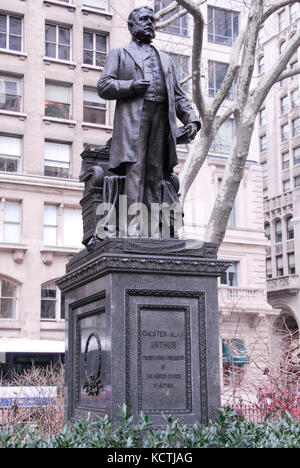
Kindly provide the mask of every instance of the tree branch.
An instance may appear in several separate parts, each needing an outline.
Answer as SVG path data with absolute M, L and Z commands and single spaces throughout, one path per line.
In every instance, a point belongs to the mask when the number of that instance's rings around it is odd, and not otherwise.
M 300 74 L 300 68 L 297 68 L 293 70 L 288 70 L 283 72 L 274 83 L 277 82 L 281 81 L 290 77 Z
M 180 1 L 175 1 L 165 8 L 156 13 L 155 18 L 156 18 L 157 24 L 156 29 L 158 30 L 162 29 L 166 27 L 181 17 L 187 14 L 187 10 L 184 5 L 181 6 L 185 7 L 176 13 L 171 17 L 165 21 L 161 22 L 158 22 L 160 19 L 176 10 L 180 5 Z M 205 3 L 208 0 L 196 0 L 195 5 L 195 6 L 199 6 Z
M 187 82 L 188 81 L 192 79 L 192 75 L 189 75 L 187 76 L 183 79 L 181 80 L 179 84 L 181 85 L 179 86 L 181 86 Z
M 216 115 L 221 105 L 226 98 L 231 88 L 235 78 L 240 65 L 240 55 L 241 51 L 244 41 L 246 31 L 242 30 L 239 35 L 236 39 L 233 47 L 230 61 L 229 66 L 224 79 L 213 101 L 212 106 L 212 114 Z
M 272 2 L 271 6 L 266 9 L 263 14 L 262 19 L 262 23 L 266 21 L 267 18 L 275 12 L 284 7 L 290 4 L 294 3 L 294 0 L 272 0 Z
M 178 6 L 177 1 L 175 1 L 171 3 L 171 4 L 164 8 L 158 11 L 155 15 L 156 21 L 158 21 L 163 17 L 177 9 Z
M 158 30 L 162 29 L 168 26 L 175 21 L 181 17 L 187 14 L 186 10 L 182 9 L 184 10 L 180 10 L 176 15 L 175 13 L 172 17 L 165 21 L 157 23 L 156 28 Z
M 285 76 L 292 76 L 296 74 L 296 70 L 293 70 L 285 72 L 284 71 L 289 61 L 294 54 L 297 50 L 300 45 L 300 29 L 288 43 L 284 50 L 280 56 L 280 60 L 277 60 L 272 68 L 267 72 L 266 72 L 264 77 L 257 87 L 252 97 L 252 102 L 254 105 L 254 112 L 259 110 L 267 95 L 272 85 L 280 80 Z
M 201 81 L 202 53 L 203 41 L 204 23 L 204 19 L 200 7 L 203 4 L 208 0 L 177 0 L 177 3 L 183 7 L 193 16 L 194 22 L 193 40 L 192 61 L 193 96 L 193 100 L 197 108 L 201 118 L 203 121 L 206 117 L 206 108 L 205 101 L 203 95 Z
M 261 19 L 263 12 L 263 0 L 257 0 L 252 2 L 251 9 L 250 9 L 244 43 L 245 44 L 244 48 L 237 89 L 237 99 L 242 110 L 246 102 L 252 80 L 255 63 L 256 50 L 258 34 L 261 24 Z
M 184 7 L 194 18 L 199 18 L 201 15 L 202 21 L 203 19 L 202 13 L 199 7 L 203 4 L 207 2 L 207 0 L 176 0 L 178 4 Z
M 237 103 L 235 101 L 231 106 L 227 108 L 224 112 L 219 118 L 216 123 L 215 127 L 216 129 L 216 133 L 218 132 L 220 128 L 229 118 L 235 111 L 238 107 Z

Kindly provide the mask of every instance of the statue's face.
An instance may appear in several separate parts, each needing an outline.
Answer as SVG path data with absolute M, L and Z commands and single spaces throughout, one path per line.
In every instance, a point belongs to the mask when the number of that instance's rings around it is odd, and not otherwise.
M 145 9 L 141 9 L 136 16 L 133 24 L 131 30 L 132 35 L 143 43 L 147 43 L 151 42 L 151 40 L 155 38 L 155 31 L 156 27 L 155 16 L 149 10 Z

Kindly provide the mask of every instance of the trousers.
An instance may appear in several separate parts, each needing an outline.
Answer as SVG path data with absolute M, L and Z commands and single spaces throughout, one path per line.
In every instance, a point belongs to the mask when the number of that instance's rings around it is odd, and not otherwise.
M 164 175 L 164 164 L 168 154 L 168 142 L 170 129 L 167 104 L 144 100 L 141 117 L 138 148 L 137 162 L 128 164 L 125 170 L 125 188 L 124 192 L 127 197 L 128 211 L 130 214 L 130 207 L 135 203 L 142 203 L 146 206 L 148 213 L 148 218 L 150 218 L 151 205 L 155 203 L 161 203 L 162 189 L 162 182 Z M 136 229 L 136 224 L 140 221 L 133 216 L 128 216 L 128 227 L 129 233 Z
M 168 152 L 168 140 L 170 129 L 168 115 L 168 107 L 166 104 L 150 101 L 144 101 L 141 117 L 139 136 L 137 162 L 128 164 L 126 169 L 125 194 L 127 195 L 129 204 L 137 202 L 144 203 L 149 209 L 152 203 L 161 203 L 161 190 L 164 173 L 164 162 Z

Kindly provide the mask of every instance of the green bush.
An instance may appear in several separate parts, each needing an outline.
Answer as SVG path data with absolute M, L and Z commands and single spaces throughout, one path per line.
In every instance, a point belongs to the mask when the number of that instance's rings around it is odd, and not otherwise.
M 107 416 L 94 422 L 80 420 L 73 424 L 66 425 L 57 435 L 51 436 L 44 435 L 27 426 L 21 427 L 17 425 L 13 428 L 5 428 L 0 434 L 0 448 L 151 448 L 300 448 L 300 424 L 287 414 L 275 421 L 266 419 L 260 425 L 243 419 L 227 408 L 221 411 L 217 421 L 211 422 L 207 428 L 200 423 L 195 423 L 192 428 L 181 424 L 171 416 L 166 417 L 166 426 L 162 429 L 155 429 L 149 420 L 147 415 L 141 414 L 138 423 L 133 426 L 133 419 L 124 405 L 122 409 L 123 423 L 118 426 L 112 424 Z

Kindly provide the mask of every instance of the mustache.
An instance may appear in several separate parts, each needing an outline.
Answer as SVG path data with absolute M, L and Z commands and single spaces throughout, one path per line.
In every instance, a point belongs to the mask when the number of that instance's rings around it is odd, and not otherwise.
M 133 25 L 131 31 L 133 35 L 139 34 L 143 34 L 146 31 L 150 30 L 154 35 L 155 31 L 155 27 L 154 27 L 151 25 L 149 25 L 145 27 L 140 27 L 136 25 Z

